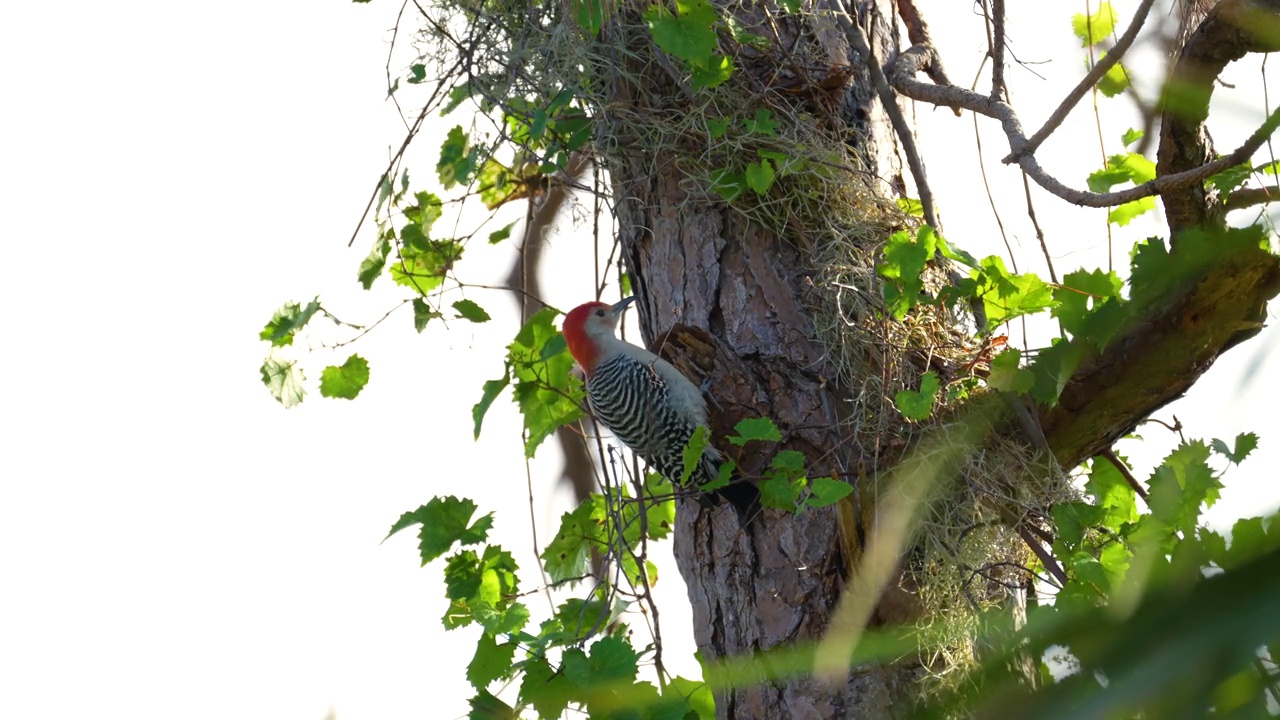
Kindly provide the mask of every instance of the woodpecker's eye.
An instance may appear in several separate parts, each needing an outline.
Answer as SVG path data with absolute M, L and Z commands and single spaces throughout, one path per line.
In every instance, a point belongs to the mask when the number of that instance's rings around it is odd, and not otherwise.
M 604 317 L 605 313 L 603 309 L 598 309 L 595 314 L 599 317 Z

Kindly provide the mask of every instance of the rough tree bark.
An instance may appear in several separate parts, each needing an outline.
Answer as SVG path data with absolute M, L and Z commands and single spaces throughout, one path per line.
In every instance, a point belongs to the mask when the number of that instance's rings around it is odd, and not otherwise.
M 768 416 L 781 428 L 785 440 L 775 449 L 797 449 L 813 460 L 810 474 L 849 477 L 863 464 L 852 443 L 843 443 L 836 410 L 845 402 L 826 367 L 826 352 L 814 338 L 807 283 L 812 263 L 796 246 L 747 221 L 720 202 L 686 194 L 677 170 L 652 173 L 648 157 L 622 157 L 611 168 L 621 241 L 641 295 L 641 321 L 646 343 L 664 335 L 661 352 L 687 368 L 691 358 L 714 383 L 713 437 L 723 437 L 741 417 Z M 730 508 L 701 513 L 695 503 L 684 501 L 677 516 L 676 558 L 690 591 L 697 644 L 709 658 L 729 657 L 819 638 L 827 626 L 846 577 L 835 507 L 793 515 L 767 510 L 765 517 L 742 530 Z M 717 697 L 717 715 L 727 718 L 886 718 L 900 715 L 910 706 L 917 669 L 906 664 L 856 670 L 844 686 L 825 687 L 813 678 L 801 677 L 732 690 Z M 856 68 L 841 103 L 859 134 L 857 150 L 871 173 L 888 178 L 881 191 L 901 183 L 894 158 L 894 139 L 864 68 Z M 857 13 L 884 58 L 896 52 L 896 33 L 888 5 L 860 1 Z M 847 48 L 827 27 L 818 29 L 830 48 Z M 644 78 L 655 84 L 670 82 L 655 66 L 656 77 Z M 634 102 L 637 96 L 620 89 L 619 101 Z
M 814 339 L 809 264 L 799 245 L 749 222 L 714 197 L 690 194 L 678 165 L 628 150 L 626 127 L 614 127 L 615 147 L 604 154 L 612 177 L 621 242 L 641 300 L 641 325 L 646 342 L 695 376 L 714 383 L 713 437 L 723 437 L 740 417 L 768 415 L 783 432 L 783 442 L 766 450 L 797 449 L 811 459 L 810 474 L 855 478 L 876 459 L 857 456 L 857 445 L 843 437 L 839 417 L 849 400 L 833 380 L 824 348 Z M 831 507 L 792 515 L 768 510 L 762 519 L 743 530 L 729 507 L 706 511 L 685 500 L 677 518 L 676 558 L 690 591 L 697 645 L 709 660 L 818 639 L 827 628 L 848 575 L 842 552 L 840 512 Z M 1131 326 L 1104 352 L 1085 358 L 1056 408 L 1039 408 L 1046 440 L 1063 467 L 1071 467 L 1104 449 L 1157 408 L 1180 395 L 1249 324 L 1280 285 L 1275 258 L 1261 251 L 1231 260 L 1188 284 L 1165 306 Z M 920 668 L 909 661 L 885 666 L 854 668 L 844 684 L 824 685 L 809 676 L 768 680 L 718 694 L 717 712 L 720 718 L 894 718 L 910 712 Z M 827 27 L 814 27 L 809 37 L 846 56 L 843 114 L 869 174 L 888 181 L 872 183 L 880 194 L 902 184 L 894 139 L 863 62 Z M 667 107 L 643 106 L 674 84 L 669 66 L 659 62 L 638 63 L 628 81 L 617 81 L 613 100 L 639 114 L 672 112 L 681 95 L 671 89 Z M 850 8 L 886 65 L 900 50 L 890 3 L 861 0 Z M 1208 147 L 1188 145 L 1203 136 L 1200 117 L 1187 128 L 1171 122 L 1165 127 L 1185 140 L 1161 142 L 1160 173 L 1183 170 L 1207 156 Z M 1169 214 L 1175 230 L 1205 219 L 1209 211 L 1203 192 L 1181 192 Z M 909 596 L 882 603 L 872 623 L 899 622 L 913 613 Z M 1234 59 L 1258 46 L 1245 32 L 1243 38 Z M 1204 24 L 1230 22 L 1233 16 L 1215 11 Z M 749 454 L 741 459 L 748 474 L 761 459 Z M 1227 2 L 1261 9 L 1263 4 Z M 642 94 L 629 82 L 648 86 Z

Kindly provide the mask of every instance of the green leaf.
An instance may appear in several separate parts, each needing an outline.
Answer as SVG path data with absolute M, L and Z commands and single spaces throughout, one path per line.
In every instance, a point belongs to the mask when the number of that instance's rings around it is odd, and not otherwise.
M 527 457 L 532 457 L 539 445 L 559 427 L 576 421 L 582 417 L 581 402 L 585 399 L 581 383 L 570 376 L 573 360 L 553 322 L 560 312 L 552 308 L 544 308 L 529 319 L 508 347 L 508 363 L 515 381 L 515 398 L 521 411 L 527 436 L 525 451 Z M 548 353 L 548 345 L 556 352 Z
M 777 473 L 759 483 L 761 505 L 765 507 L 771 507 L 791 512 L 795 511 L 800 495 L 807 483 L 807 479 L 803 477 L 797 478 L 788 478 L 785 474 Z
M 729 118 L 707 118 L 708 133 L 712 139 L 718 139 L 724 136 L 733 123 L 733 120 Z
M 940 235 L 931 230 L 934 234 L 937 251 L 947 258 L 960 263 L 970 268 L 976 268 L 980 265 L 979 261 L 970 254 L 962 249 L 952 246 Z
M 716 12 L 706 0 L 676 0 L 677 13 L 673 15 L 660 4 L 653 5 L 644 11 L 643 16 L 658 47 L 664 51 L 695 66 L 706 66 L 717 45 L 717 36 L 711 26 L 718 20 Z
M 378 194 L 376 209 L 380 211 L 388 198 L 392 197 L 394 189 L 391 179 L 388 175 L 384 174 L 379 181 Z M 395 92 L 393 86 L 392 92 Z
M 1099 81 L 1096 86 L 1099 91 L 1107 97 L 1115 97 L 1121 94 L 1130 87 L 1130 80 L 1129 75 L 1121 62 L 1117 62 L 1115 65 L 1111 66 Z M 1099 59 L 1105 57 L 1106 52 L 1100 54 Z
M 734 429 L 737 434 L 726 439 L 732 444 L 740 447 L 751 441 L 777 442 L 781 441 L 781 433 L 771 419 L 764 417 L 758 418 L 747 418 L 740 421 L 735 425 Z
M 638 671 L 638 654 L 624 638 L 617 636 L 607 636 L 595 642 L 591 647 L 589 661 L 590 675 L 575 677 L 570 667 L 565 669 L 570 678 L 583 687 L 610 685 L 634 681 Z
M 404 242 L 416 248 L 427 248 L 426 240 L 434 224 L 443 214 L 442 200 L 432 192 L 420 191 L 414 195 L 415 204 L 405 207 L 403 212 L 410 225 L 415 226 L 411 228 L 407 226 L 401 230 L 401 237 Z
M 1035 275 L 1030 273 L 1018 275 L 1009 274 L 999 256 L 990 256 L 983 259 L 973 274 L 978 283 L 977 293 L 982 299 L 988 318 L 987 329 L 992 329 L 1016 317 L 1041 311 L 1051 306 L 1053 301 L 1052 288 Z
M 421 297 L 414 297 L 412 302 L 415 330 L 419 333 L 423 332 L 427 326 L 430 320 L 442 317 L 441 313 L 436 311 Z
M 717 54 L 712 56 L 703 63 L 693 65 L 691 75 L 691 85 L 694 90 L 715 88 L 731 78 L 734 67 L 731 58 Z
M 895 200 L 901 211 L 911 216 L 921 218 L 923 217 L 923 206 L 921 201 L 917 199 L 900 197 Z
M 1256 225 L 1243 228 L 1225 228 L 1208 231 L 1197 229 L 1184 231 L 1178 235 L 1177 253 L 1170 253 L 1161 238 L 1151 238 L 1135 247 L 1132 257 L 1130 279 L 1130 303 L 1139 311 L 1164 302 L 1168 294 L 1188 282 L 1195 281 L 1209 268 L 1223 258 L 1256 249 L 1265 242 L 1263 226 Z
M 448 629 L 465 626 L 473 622 L 479 623 L 490 635 L 518 632 L 527 622 L 529 617 L 528 608 L 512 600 L 518 593 L 517 573 L 518 568 L 511 554 L 496 546 L 485 546 L 483 557 L 477 557 L 475 552 L 467 550 L 461 551 L 448 559 L 445 572 L 446 594 L 452 601 L 443 619 L 444 626 Z
M 700 485 L 698 489 L 703 492 L 711 492 L 729 485 L 736 470 L 736 465 L 733 461 L 725 459 L 721 463 L 717 475 L 717 477 Z
M 684 720 L 715 720 L 714 697 L 707 682 L 691 680 L 683 677 L 676 677 L 667 686 L 666 695 L 677 695 L 686 701 L 689 712 L 693 713 L 692 717 L 686 714 L 681 716 Z
M 585 600 L 578 598 L 569 598 L 556 609 L 552 626 L 559 626 L 548 638 L 557 643 L 577 644 L 591 636 L 612 619 L 609 605 L 598 600 Z
M 1149 482 L 1149 504 L 1154 517 L 1169 526 L 1187 532 L 1193 532 L 1198 522 L 1202 506 L 1211 506 L 1218 498 L 1222 485 L 1207 462 L 1210 452 L 1209 447 L 1201 441 L 1193 441 L 1183 444 L 1173 451 L 1153 473 Z
M 1259 517 L 1240 519 L 1232 527 L 1230 548 L 1224 550 L 1218 563 L 1222 568 L 1228 570 L 1245 565 L 1268 553 L 1274 552 L 1280 545 L 1280 515 L 1272 515 L 1264 526 L 1264 519 Z
M 477 179 L 480 197 L 487 209 L 493 210 L 510 201 L 523 197 L 521 190 L 519 179 L 512 170 L 490 157 L 486 160 L 479 173 Z
M 594 494 L 585 499 L 574 511 L 563 514 L 560 527 L 554 539 L 547 546 L 542 555 L 545 569 L 554 584 L 585 576 L 589 569 L 589 561 L 593 550 L 602 550 L 606 547 L 605 538 L 607 518 L 604 496 Z
M 1089 476 L 1084 489 L 1095 498 L 1095 504 L 1106 512 L 1101 521 L 1102 525 L 1118 531 L 1123 524 L 1135 522 L 1138 517 L 1136 502 L 1136 493 L 1124 478 L 1119 469 L 1106 458 L 1098 457 L 1092 460 L 1089 471 Z
M 1057 318 L 1065 331 L 1073 335 L 1079 335 L 1085 327 L 1091 308 L 1097 308 L 1107 300 L 1119 297 L 1124 282 L 1113 272 L 1079 270 L 1065 275 L 1060 286 L 1052 289 L 1052 297 L 1056 304 L 1051 313 L 1053 317 Z
M 481 307 L 473 301 L 467 299 L 463 299 L 453 303 L 452 307 L 459 313 L 459 318 L 466 319 L 472 322 L 481 323 L 491 320 L 491 316 Z
M 647 532 L 649 538 L 657 540 L 662 539 L 670 535 L 674 528 L 676 505 L 674 501 L 674 488 L 671 482 L 657 473 L 649 473 L 646 477 L 644 486 Z
M 567 350 L 567 342 L 562 334 L 557 334 L 548 339 L 543 346 L 539 355 L 542 360 L 549 360 L 563 353 Z
M 474 427 L 474 434 L 475 440 L 479 437 L 484 417 L 499 393 L 509 385 L 509 375 L 504 374 L 502 378 L 485 382 L 483 386 L 481 400 L 473 407 L 472 412 Z
M 328 366 L 322 372 L 320 384 L 320 392 L 323 397 L 347 399 L 355 399 L 368 383 L 370 377 L 368 361 L 356 354 L 352 354 L 341 366 Z
M 391 537 L 403 529 L 417 525 L 422 526 L 419 536 L 419 548 L 422 564 L 425 565 L 449 550 L 456 541 L 464 545 L 483 543 L 493 522 L 493 513 L 488 513 L 473 523 L 469 522 L 478 507 L 471 500 L 449 496 L 434 498 L 414 511 L 402 514 L 386 536 Z
M 387 258 L 391 250 L 391 243 L 387 238 L 377 240 L 369 254 L 360 264 L 358 274 L 358 280 L 365 290 L 369 290 L 372 284 L 381 274 L 385 267 Z
M 771 468 L 778 470 L 791 477 L 797 477 L 804 474 L 807 461 L 803 453 L 793 450 L 782 450 L 775 455 L 770 464 Z
M 1253 173 L 1253 169 L 1248 161 L 1239 165 L 1228 168 L 1208 178 L 1206 182 L 1220 193 L 1224 200 L 1232 192 L 1244 184 Z
M 920 303 L 924 292 L 924 286 L 921 276 L 928 262 L 934 255 L 937 249 L 937 236 L 929 226 L 922 226 L 914 237 L 905 231 L 894 232 L 889 238 L 883 250 L 883 259 L 877 266 L 878 273 L 891 282 L 883 284 L 883 291 L 888 308 L 895 319 L 902 319 L 913 308 Z
M 1099 349 L 1106 348 L 1111 340 L 1123 327 L 1130 316 L 1127 303 L 1121 298 L 1117 297 L 1108 300 L 1092 310 L 1085 318 L 1078 337 L 1090 342 Z
M 1128 182 L 1140 185 L 1154 179 L 1156 172 L 1155 164 L 1143 155 L 1133 152 L 1109 156 L 1104 168 L 1091 174 L 1086 182 L 1091 191 L 1099 193 L 1109 192 L 1114 186 Z
M 291 345 L 297 332 L 307 325 L 314 315 L 322 308 L 317 298 L 304 307 L 292 302 L 285 305 L 275 312 L 272 318 L 260 333 L 260 339 L 270 342 L 273 347 L 282 347 Z
M 541 718 L 558 718 L 562 716 L 570 701 L 577 692 L 572 683 L 564 674 L 553 669 L 543 657 L 535 657 L 526 663 L 520 687 L 520 699 L 533 706 Z
M 1030 370 L 1020 367 L 1021 359 L 1021 352 L 1015 348 L 1008 348 L 994 357 L 990 364 L 990 373 L 987 379 L 988 386 L 997 390 L 1019 394 L 1023 394 L 1030 391 L 1034 383 L 1034 377 Z
M 1057 533 L 1057 537 L 1054 545 L 1061 555 L 1070 555 L 1083 544 L 1086 529 L 1100 525 L 1104 516 L 1103 508 L 1084 502 L 1065 502 L 1055 504 L 1051 510 Z
M 806 505 L 817 508 L 835 504 L 852 493 L 853 489 L 852 484 L 825 477 L 815 477 L 810 484 L 811 496 L 804 501 Z
M 1144 132 L 1141 130 L 1130 128 L 1122 136 L 1122 142 L 1125 147 L 1133 144 L 1144 137 Z
M 410 75 L 407 81 L 411 84 L 420 84 L 425 81 L 426 75 L 426 70 L 425 65 L 419 63 L 415 63 L 410 66 Z
M 1083 349 L 1080 343 L 1065 341 L 1057 341 L 1051 347 L 1041 351 L 1030 367 L 1034 379 L 1031 394 L 1034 399 L 1049 406 L 1055 405 L 1061 393 L 1083 356 Z
M 1258 445 L 1259 438 L 1257 434 L 1252 432 L 1238 434 L 1235 440 L 1234 448 L 1228 448 L 1224 441 L 1217 439 L 1212 440 L 1212 448 L 1219 454 L 1224 456 L 1234 464 L 1240 464 Z
M 501 229 L 490 234 L 488 241 L 489 244 L 497 244 L 509 239 L 516 222 L 512 222 Z
M 1118 206 L 1111 209 L 1108 214 L 1108 222 L 1122 227 L 1126 226 L 1135 218 L 1145 213 L 1155 209 L 1155 197 L 1145 197 Z
M 391 266 L 391 274 L 396 283 L 410 288 L 423 295 L 440 286 L 446 274 L 461 256 L 463 247 L 454 240 L 424 240 L 421 249 L 407 245 L 401 249 L 401 259 Z M 404 229 L 419 227 L 413 224 Z
M 683 469 L 678 484 L 682 486 L 688 485 L 690 478 L 699 465 L 709 443 L 710 437 L 710 430 L 705 426 L 698 426 L 694 431 L 683 449 L 682 454 Z
M 440 181 L 446 190 L 451 189 L 457 184 L 467 185 L 478 167 L 479 149 L 471 147 L 469 138 L 459 124 L 449 131 L 441 147 L 437 170 Z
M 491 682 L 512 675 L 513 671 L 512 663 L 517 644 L 513 642 L 498 644 L 495 637 L 488 634 L 482 634 L 477 644 L 476 652 L 467 668 L 466 677 L 475 689 L 484 690 Z
M 262 381 L 274 398 L 285 408 L 290 408 L 301 402 L 305 393 L 302 384 L 305 378 L 301 369 L 297 367 L 295 362 L 284 360 L 269 354 L 261 367 L 261 373 Z
M 764 195 L 771 187 L 775 178 L 775 173 L 771 163 L 768 159 L 763 159 L 757 164 L 747 164 L 745 171 L 745 179 L 749 187 L 759 195 Z
M 514 709 L 487 691 L 481 691 L 468 701 L 472 711 L 467 715 L 468 720 L 518 720 L 519 716 Z
M 777 120 L 773 119 L 771 111 L 767 109 L 756 109 L 754 116 L 751 120 L 746 121 L 746 127 L 749 132 L 763 135 L 769 137 L 777 137 L 777 130 L 780 124 Z
M 780 0 L 780 5 L 788 12 L 794 14 L 798 13 L 801 11 L 803 4 L 802 0 Z
M 726 202 L 730 202 L 737 198 L 747 187 L 746 177 L 741 173 L 733 173 L 726 169 L 721 168 L 713 171 L 710 178 L 711 182 L 709 189 L 722 197 Z
M 920 421 L 930 416 L 940 384 L 939 376 L 933 371 L 928 371 L 922 376 L 920 391 L 904 390 L 897 393 L 894 400 L 895 406 L 903 416 L 909 420 Z
M 1109 2 L 1101 2 L 1098 11 L 1091 15 L 1077 14 L 1072 17 L 1072 28 L 1074 33 L 1082 42 L 1082 47 L 1096 45 L 1104 40 L 1114 32 L 1116 21 L 1116 16 L 1114 10 Z
M 769 40 L 763 36 L 750 32 L 744 22 L 731 14 L 724 18 L 726 24 L 729 30 L 731 37 L 740 45 L 754 47 L 760 49 L 767 49 L 770 45 Z
M 595 37 L 600 32 L 606 19 L 606 4 L 601 0 L 571 0 L 570 7 L 573 17 L 579 27 L 583 29 L 588 36 Z

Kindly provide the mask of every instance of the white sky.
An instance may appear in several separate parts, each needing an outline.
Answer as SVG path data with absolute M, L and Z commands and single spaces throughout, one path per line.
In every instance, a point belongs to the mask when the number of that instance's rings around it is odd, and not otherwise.
M 256 333 L 280 304 L 321 293 L 327 306 L 351 322 L 371 322 L 400 295 L 383 279 L 371 295 L 359 291 L 353 278 L 370 238 L 344 245 L 400 127 L 384 95 L 385 41 L 397 4 L 332 2 L 111 4 L 74 1 L 9 4 L 0 13 L 0 127 L 0 292 L 7 324 L 0 376 L 9 378 L 0 413 L 0 716 L 31 719 L 79 717 L 319 719 L 332 710 L 341 718 L 447 718 L 466 714 L 464 669 L 475 631 L 442 632 L 440 566 L 419 569 L 411 534 L 379 544 L 393 520 L 437 494 L 465 494 L 499 515 L 495 535 L 532 572 L 527 498 L 515 414 L 499 401 L 475 444 L 469 415 L 483 381 L 500 373 L 502 349 L 514 332 L 511 301 L 501 294 L 471 295 L 496 316 L 490 326 L 414 334 L 405 314 L 355 347 L 373 365 L 373 382 L 356 402 L 309 400 L 286 413 L 261 388 L 257 371 L 265 350 Z M 1230 437 L 1246 428 L 1263 432 L 1263 447 L 1243 468 L 1231 471 L 1217 521 L 1276 507 L 1279 458 L 1270 420 L 1280 341 L 1275 329 L 1227 355 L 1175 411 L 1191 437 Z M 973 160 L 971 119 L 920 108 L 926 155 L 949 239 L 979 255 L 1002 251 Z M 1013 48 L 1049 80 L 1011 69 L 1015 99 L 1061 93 L 1080 73 L 1066 19 L 1080 9 L 1066 4 L 1055 17 L 1014 27 Z M 1087 245 L 1057 265 L 1105 263 L 1104 211 L 1059 212 L 1058 203 L 1040 198 L 1036 209 L 1055 249 Z M 983 46 L 967 4 L 924 3 L 956 82 L 969 83 Z M 1076 187 L 1101 161 L 1091 114 L 1081 110 L 1046 148 L 1045 165 Z M 660 583 L 670 663 L 690 648 L 682 587 L 669 564 Z M 566 503 L 549 489 L 560 460 L 548 451 L 532 465 L 543 544 Z M 1040 264 L 1018 190 L 1001 203 L 1026 267 Z M 459 270 L 492 280 L 506 274 L 511 249 L 474 247 Z M 549 301 L 565 309 L 589 297 L 592 280 L 586 270 L 558 274 Z M 1252 113 L 1213 130 L 1224 150 L 1261 122 L 1261 109 L 1240 103 Z M 997 164 L 1007 145 L 994 131 L 984 133 L 989 173 L 1019 189 L 1018 176 Z M 1148 427 L 1149 447 L 1128 446 L 1143 475 L 1172 439 Z M 1118 153 L 1124 102 L 1103 104 L 1108 151 Z M 430 175 L 438 140 L 425 136 L 413 164 L 419 181 Z M 1118 259 L 1134 237 L 1161 232 L 1155 223 L 1117 235 Z M 557 262 L 568 262 L 579 239 L 553 239 Z M 1049 111 L 1024 111 L 1029 131 Z M 1231 78 L 1246 89 L 1257 69 Z M 319 353 L 309 377 L 332 357 Z

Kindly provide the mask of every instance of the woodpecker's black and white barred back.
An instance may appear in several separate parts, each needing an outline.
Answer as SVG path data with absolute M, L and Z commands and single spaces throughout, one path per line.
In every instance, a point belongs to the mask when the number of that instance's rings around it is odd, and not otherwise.
M 644 348 L 622 341 L 616 337 L 616 328 L 620 314 L 634 297 L 612 306 L 597 302 L 581 305 L 567 315 L 563 327 L 568 348 L 585 372 L 589 403 L 595 417 L 625 445 L 667 479 L 679 484 L 684 472 L 684 451 L 697 428 L 708 426 L 708 410 L 702 391 L 668 362 Z M 731 501 L 744 524 L 759 512 L 758 490 L 752 483 L 738 482 L 718 490 L 715 495 Z M 722 456 L 709 444 L 690 476 L 689 484 L 697 487 L 718 477 Z M 715 504 L 709 496 L 700 495 L 698 500 L 709 507 Z
M 684 449 L 701 423 L 705 425 L 706 417 L 696 418 L 678 410 L 679 404 L 672 400 L 673 389 L 654 368 L 635 358 L 619 354 L 599 362 L 587 381 L 588 398 L 595 417 L 624 444 L 651 465 L 657 472 L 677 483 L 684 475 Z M 720 454 L 714 448 L 708 447 L 690 476 L 690 484 L 697 486 L 714 480 L 718 474 Z

